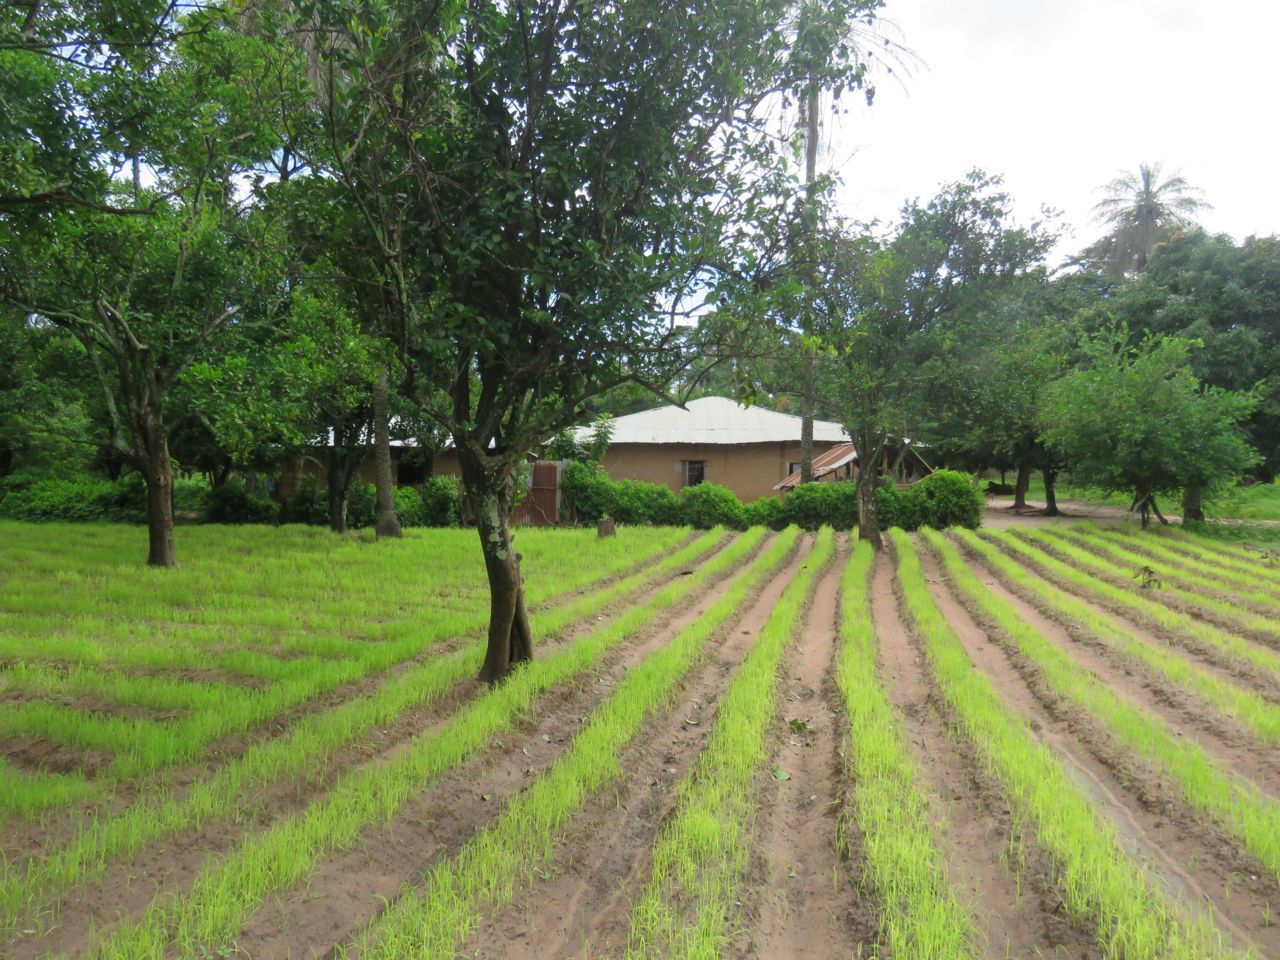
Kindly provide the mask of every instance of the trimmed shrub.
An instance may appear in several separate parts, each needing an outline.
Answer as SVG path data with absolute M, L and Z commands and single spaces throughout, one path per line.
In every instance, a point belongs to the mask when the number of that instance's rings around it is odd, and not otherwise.
M 938 470 L 913 485 L 911 489 L 919 491 L 926 525 L 941 530 L 951 526 L 960 526 L 975 530 L 981 523 L 984 505 L 983 495 L 967 474 L 958 471 Z
M 611 516 L 616 504 L 614 489 L 615 484 L 598 465 L 574 461 L 566 464 L 561 477 L 561 490 L 564 504 L 579 523 L 593 523 L 605 516 Z
M 680 523 L 681 502 L 672 490 L 664 485 L 635 480 L 623 480 L 612 484 L 612 507 L 608 514 L 618 522 L 624 524 L 675 525 Z
M 781 498 L 774 496 L 760 498 L 750 503 L 744 504 L 744 525 L 748 527 L 757 526 L 762 526 L 775 530 L 785 529 L 789 522 L 786 517 L 784 502 Z
M 799 485 L 787 494 L 782 503 L 783 517 L 787 523 L 793 523 L 807 530 L 815 530 L 826 524 L 840 531 L 852 530 L 857 524 L 858 512 L 856 484 L 849 482 L 812 482 Z
M 732 528 L 741 528 L 745 522 L 744 508 L 737 496 L 728 488 L 712 483 L 705 482 L 683 489 L 680 495 L 680 516 L 684 523 L 698 529 L 708 529 L 721 525 Z
M 954 525 L 974 529 L 980 525 L 984 503 L 983 495 L 966 474 L 958 471 L 938 470 L 909 487 L 900 490 L 890 485 L 881 486 L 876 492 L 877 515 L 882 528 L 899 527 L 904 530 L 913 531 L 925 526 L 940 530 Z
M 424 525 L 434 527 L 455 527 L 461 525 L 460 501 L 460 488 L 457 480 L 450 476 L 431 476 L 425 481 L 420 495 L 421 505 L 421 521 Z
M 278 505 L 269 498 L 249 490 L 240 478 L 232 477 L 208 494 L 205 521 L 212 523 L 238 524 L 274 522 L 278 515 Z

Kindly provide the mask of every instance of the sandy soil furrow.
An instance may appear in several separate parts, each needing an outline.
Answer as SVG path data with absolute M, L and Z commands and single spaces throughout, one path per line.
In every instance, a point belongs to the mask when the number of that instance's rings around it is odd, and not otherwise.
M 1244 947 L 1255 946 L 1268 956 L 1280 956 L 1280 929 L 1266 923 L 1267 903 L 1280 903 L 1280 889 L 1209 823 L 1186 808 L 1173 784 L 1118 747 L 1088 714 L 1052 693 L 1033 664 L 1003 645 L 978 624 L 952 592 L 932 554 L 921 549 L 921 560 L 932 594 L 977 667 L 991 679 L 1005 703 L 1030 720 L 1033 731 L 1062 760 L 1069 774 L 1114 828 L 1127 851 L 1150 868 L 1157 881 L 1193 915 L 1210 913 L 1218 927 Z
M 1058 618 L 1035 597 L 980 564 L 973 569 L 982 582 L 1017 612 L 1020 618 L 1134 705 L 1157 717 L 1177 735 L 1194 740 L 1226 769 L 1251 780 L 1270 793 L 1280 797 L 1280 756 L 1275 749 L 1259 743 L 1252 733 L 1191 692 L 1177 688 L 1148 667 L 1126 657 L 1098 639 L 1081 624 Z M 1132 624 L 1126 624 L 1136 638 L 1155 647 L 1170 648 L 1157 638 Z M 1233 678 L 1220 671 L 1183 657 L 1198 668 L 1233 683 Z M 961 595 L 960 600 L 973 615 L 974 609 Z M 1101 608 L 1080 598 L 1096 611 Z
M 759 835 L 753 857 L 751 886 L 743 896 L 743 928 L 733 945 L 733 954 L 746 958 L 804 957 L 808 960 L 838 960 L 870 953 L 878 932 L 877 914 L 868 896 L 859 892 L 856 863 L 842 858 L 838 841 L 838 813 L 849 788 L 841 752 L 845 723 L 834 679 L 834 660 L 839 644 L 839 582 L 847 551 L 841 550 L 831 568 L 818 584 L 802 628 L 784 662 L 774 751 L 770 767 L 784 770 L 791 778 L 784 781 L 763 777 L 763 801 L 757 822 Z
M 627 752 L 622 766 L 633 773 L 616 790 L 594 797 L 570 826 L 570 835 L 546 870 L 550 877 L 518 895 L 516 902 L 482 924 L 467 940 L 467 957 L 498 958 L 513 956 L 512 944 L 519 944 L 519 956 L 562 960 L 618 954 L 627 942 L 631 904 L 649 878 L 652 850 L 661 827 L 674 809 L 675 791 L 708 741 L 720 700 L 775 604 L 813 546 L 808 537 L 805 546 L 766 587 L 710 653 L 709 661 L 687 679 L 672 709 L 652 719 Z
M 155 896 L 186 891 L 205 864 L 233 852 L 241 838 L 307 806 L 324 795 L 341 776 L 359 766 L 389 760 L 415 738 L 432 733 L 485 688 L 480 682 L 468 678 L 455 686 L 447 696 L 424 707 L 406 711 L 392 725 L 374 730 L 357 742 L 332 753 L 308 782 L 280 781 L 270 785 L 223 820 L 209 821 L 200 828 L 151 845 L 140 856 L 110 865 L 101 881 L 76 890 L 61 903 L 56 927 L 45 936 L 12 945 L 14 960 L 40 956 L 46 952 L 73 953 L 86 947 L 93 933 L 103 933 L 123 922 L 140 917 Z M 662 613 L 640 634 L 627 640 L 607 655 L 598 678 L 594 673 L 580 683 L 557 688 L 546 695 L 539 706 L 539 716 L 555 716 L 574 726 L 584 712 L 576 702 L 602 699 L 609 675 L 667 638 L 675 628 L 714 602 L 728 587 L 737 571 L 701 586 L 694 594 Z M 680 572 L 624 600 L 539 647 L 540 652 L 549 653 L 599 625 L 628 604 L 637 604 L 663 587 Z M 551 761 L 560 746 L 534 737 L 530 752 Z M 509 748 L 516 731 L 477 763 L 483 764 Z M 480 802 L 474 806 L 490 815 L 494 806 Z M 745 567 L 768 539 L 741 563 Z M 396 863 L 399 855 L 392 850 L 388 862 Z
M 925 787 L 938 799 L 935 831 L 948 865 L 949 875 L 984 934 L 990 956 L 1014 958 L 1094 958 L 1099 954 L 1092 940 L 1067 922 L 1049 876 L 1049 866 L 1032 840 L 1016 828 L 999 784 L 987 773 L 958 729 L 933 680 L 920 644 L 907 628 L 895 592 L 894 561 L 887 555 L 878 559 L 872 576 L 871 611 L 880 644 L 881 674 L 890 698 L 903 721 L 904 730 Z

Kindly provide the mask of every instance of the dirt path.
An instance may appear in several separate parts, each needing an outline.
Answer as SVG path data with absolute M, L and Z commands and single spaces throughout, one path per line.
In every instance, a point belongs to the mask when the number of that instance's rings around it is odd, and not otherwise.
M 1275 749 L 1259 743 L 1252 733 L 1195 695 L 1175 687 L 1154 672 L 1122 656 L 1078 624 L 1062 621 L 984 566 L 974 566 L 974 572 L 985 585 L 1015 610 L 1020 618 L 1132 704 L 1157 717 L 1177 735 L 1195 741 L 1225 769 L 1255 782 L 1263 789 L 1280 798 L 1280 758 Z M 1169 649 L 1168 645 L 1132 625 L 1126 624 L 1137 639 L 1154 647 Z M 1229 682 L 1236 682 L 1225 672 L 1180 656 L 1195 667 Z M 961 597 L 961 601 L 973 613 L 972 607 Z
M 931 553 L 921 549 L 922 566 L 935 600 L 977 667 L 991 679 L 1002 699 L 1030 721 L 1033 732 L 1063 761 L 1066 771 L 1113 827 L 1128 852 L 1151 869 L 1158 882 L 1193 915 L 1210 914 L 1218 927 L 1244 947 L 1256 947 L 1268 956 L 1280 956 L 1280 929 L 1267 923 L 1267 902 L 1280 903 L 1280 890 L 1210 825 L 1185 807 L 1174 786 L 1116 746 L 1087 714 L 1052 694 L 1028 660 L 996 643 L 953 595 Z
M 787 772 L 789 780 L 764 779 L 764 798 L 758 819 L 759 839 L 752 867 L 753 887 L 744 897 L 744 929 L 736 944 L 738 957 L 840 960 L 869 952 L 877 936 L 877 918 L 866 898 L 859 896 L 849 864 L 840 857 L 837 832 L 839 807 L 849 788 L 841 757 L 843 714 L 833 706 L 839 702 L 832 668 L 839 643 L 839 582 L 848 551 L 842 549 L 829 572 L 818 583 L 803 628 L 788 654 L 779 691 L 779 721 L 775 729 L 775 749 L 769 766 Z
M 935 832 L 948 865 L 949 876 L 983 932 L 992 957 L 1027 958 L 1094 958 L 1098 953 L 1089 940 L 1067 924 L 1060 913 L 1058 901 L 1043 879 L 1044 866 L 1033 859 L 1016 865 L 1017 849 L 1034 856 L 1036 848 L 1014 833 L 1010 813 L 997 785 L 984 771 L 966 742 L 954 729 L 917 644 L 905 626 L 896 596 L 893 559 L 887 555 L 878 558 L 872 577 L 871 608 L 880 646 L 881 676 L 901 720 L 924 786 L 937 798 Z
M 483 684 L 467 678 L 440 701 L 402 713 L 391 726 L 372 730 L 359 741 L 330 754 L 317 777 L 307 782 L 281 781 L 268 786 L 246 806 L 246 815 L 239 821 L 210 820 L 202 827 L 150 845 L 138 856 L 111 864 L 102 881 L 74 890 L 62 903 L 57 925 L 48 935 L 13 945 L 13 960 L 25 960 L 51 952 L 73 953 L 83 949 L 95 933 L 105 933 L 125 920 L 138 919 L 156 894 L 185 892 L 208 861 L 233 852 L 243 837 L 321 799 L 342 775 L 366 763 L 390 760 L 411 741 L 441 728 L 455 712 L 484 690 Z M 494 758 L 517 753 L 525 769 L 549 765 L 590 705 L 603 699 L 619 671 L 667 639 L 673 631 L 713 603 L 728 587 L 736 571 L 702 587 L 691 596 L 658 616 L 653 623 L 606 655 L 602 671 L 548 692 L 537 708 L 545 726 L 560 732 L 549 740 L 530 735 L 530 725 L 512 732 L 474 765 L 496 764 Z M 384 863 L 397 864 L 409 853 L 383 831 L 371 839 L 368 851 L 383 843 L 373 861 L 350 852 L 334 859 L 354 858 L 383 876 L 366 881 L 370 889 L 390 897 L 406 874 L 378 869 L 376 856 L 385 856 Z M 469 791 L 456 774 L 440 782 L 446 793 L 450 783 L 467 798 L 461 808 L 490 817 L 497 809 L 496 803 L 472 802 L 487 790 Z M 539 650 L 548 653 L 603 623 L 607 616 L 603 611 L 595 619 L 578 624 Z M 280 909 L 285 900 L 272 900 L 259 916 L 277 916 L 277 928 L 289 925 Z M 292 930 L 261 934 L 286 954 Z M 630 598 L 633 604 L 661 589 L 661 582 Z M 436 812 L 446 824 L 453 822 L 453 814 L 443 805 Z M 306 891 L 297 894 L 314 910 L 316 900 Z M 421 819 L 421 812 L 404 809 L 402 816 Z M 523 747 L 510 746 L 520 736 Z M 759 548 L 738 569 L 746 567 Z
M 759 589 L 749 608 L 717 634 L 708 646 L 706 660 L 687 677 L 670 706 L 655 715 L 624 754 L 622 766 L 632 774 L 615 789 L 594 797 L 574 819 L 551 864 L 545 868 L 545 880 L 518 892 L 514 902 L 480 924 L 467 939 L 465 955 L 474 958 L 528 957 L 543 960 L 598 956 L 620 952 L 628 937 L 630 904 L 649 879 L 652 849 L 661 827 L 674 807 L 675 791 L 708 741 L 719 701 L 780 596 L 812 548 L 811 537 L 770 581 Z

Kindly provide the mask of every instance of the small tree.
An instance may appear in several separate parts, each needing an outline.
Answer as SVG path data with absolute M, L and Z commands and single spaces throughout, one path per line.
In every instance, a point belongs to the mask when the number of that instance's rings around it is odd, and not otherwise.
M 434 6 L 400 0 L 374 6 L 345 0 L 321 0 L 304 8 L 282 7 L 283 27 L 302 44 L 330 143 L 323 159 L 366 223 L 396 297 L 409 376 L 439 390 L 423 409 L 451 434 L 484 553 L 491 599 L 488 647 L 481 677 L 495 681 L 533 653 L 519 564 L 508 525 L 517 468 L 532 451 L 583 417 L 588 401 L 620 384 L 639 381 L 659 393 L 686 363 L 677 319 L 692 309 L 714 268 L 742 260 L 726 247 L 751 238 L 738 226 L 774 188 L 777 150 L 765 118 L 781 94 L 813 79 L 835 90 L 862 81 L 861 62 L 842 38 L 877 9 L 879 0 L 828 0 L 804 5 L 806 37 L 802 56 L 795 42 L 800 5 L 789 0 L 583 5 L 484 2 Z
M 1041 411 L 1042 439 L 1071 461 L 1074 479 L 1111 491 L 1131 492 L 1130 511 L 1140 511 L 1144 528 L 1152 511 L 1164 522 L 1156 497 L 1193 488 L 1206 496 L 1257 462 L 1259 456 L 1246 442 L 1238 425 L 1253 411 L 1253 395 L 1203 387 L 1190 367 L 1191 340 L 1149 336 L 1136 347 L 1129 346 L 1127 329 L 1118 327 L 1099 334 L 1084 344 L 1085 363 L 1048 387 Z

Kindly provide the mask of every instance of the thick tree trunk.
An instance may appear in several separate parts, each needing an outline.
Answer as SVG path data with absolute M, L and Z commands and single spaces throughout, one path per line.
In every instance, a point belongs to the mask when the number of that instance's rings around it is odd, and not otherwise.
M 390 448 L 388 400 L 389 387 L 387 371 L 385 365 L 380 370 L 373 386 L 374 448 L 375 469 L 376 535 L 380 539 L 386 537 L 398 538 L 403 535 L 400 523 L 395 513 L 395 497 Z
M 148 565 L 160 567 L 176 567 L 176 556 L 174 540 L 173 473 L 167 442 L 167 433 L 157 413 L 146 417 L 142 431 L 146 454 L 144 473 L 147 489 L 149 546 Z
M 1184 490 L 1182 505 L 1182 521 L 1184 525 L 1191 521 L 1204 523 L 1205 519 L 1202 502 L 1201 490 L 1189 487 Z
M 875 477 L 873 471 L 860 469 L 856 479 L 859 523 L 859 539 L 867 540 L 877 552 L 884 547 L 875 502 Z
M 336 533 L 344 533 L 348 531 L 347 514 L 347 506 L 349 485 L 339 449 L 336 445 L 336 434 L 335 437 L 335 446 L 331 449 L 327 469 L 327 496 L 330 530 Z
M 490 589 L 490 615 L 486 654 L 479 678 L 492 684 L 505 678 L 518 663 L 532 659 L 532 634 L 525 606 L 519 554 L 515 552 L 508 522 L 512 479 L 507 470 L 496 474 L 484 469 L 477 457 L 460 448 L 459 455 L 468 502 L 474 514 Z
M 1028 490 L 1033 468 L 1029 462 L 1019 463 L 1016 482 L 1013 507 L 1016 512 L 1026 509 L 1026 495 Z
M 1059 513 L 1056 502 L 1056 479 L 1057 471 L 1046 467 L 1042 470 L 1044 479 L 1046 506 L 1044 512 L 1046 516 L 1055 517 L 1059 515 Z

